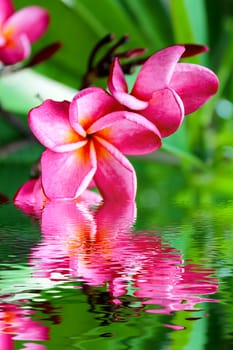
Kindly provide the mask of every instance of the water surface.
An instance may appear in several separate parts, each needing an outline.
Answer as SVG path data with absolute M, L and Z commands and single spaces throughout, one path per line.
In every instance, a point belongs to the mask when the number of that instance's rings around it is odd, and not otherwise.
M 233 309 L 232 305 L 233 263 L 232 255 L 233 247 L 233 227 L 232 216 L 233 202 L 220 202 L 214 206 L 207 204 L 194 211 L 188 211 L 185 204 L 171 204 L 174 214 L 167 224 L 155 208 L 150 208 L 148 217 L 134 203 L 116 204 L 106 204 L 91 209 L 81 203 L 65 202 L 48 203 L 42 212 L 33 216 L 27 215 L 10 204 L 0 205 L 0 285 L 1 289 L 0 324 L 1 350 L 26 349 L 36 350 L 97 349 L 233 349 Z

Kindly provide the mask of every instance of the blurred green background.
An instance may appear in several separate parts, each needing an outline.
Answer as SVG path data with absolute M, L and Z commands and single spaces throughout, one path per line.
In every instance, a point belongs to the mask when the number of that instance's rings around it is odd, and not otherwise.
M 148 186 L 161 197 L 165 198 L 167 193 L 174 195 L 179 190 L 190 189 L 202 197 L 210 189 L 210 195 L 231 198 L 233 190 L 232 181 L 233 144 L 232 139 L 233 119 L 233 4 L 231 0 L 96 0 L 14 0 L 17 9 L 34 4 L 42 6 L 48 10 L 51 16 L 51 22 L 48 30 L 43 37 L 33 45 L 33 54 L 48 44 L 58 41 L 62 41 L 62 48 L 50 59 L 38 65 L 33 69 L 26 69 L 0 78 L 0 103 L 4 110 L 0 114 L 0 193 L 4 193 L 12 197 L 19 186 L 28 179 L 31 166 L 39 157 L 43 147 L 32 143 L 28 138 L 27 115 L 29 109 L 39 104 L 46 98 L 63 99 L 71 99 L 75 92 L 79 88 L 86 69 L 89 55 L 95 44 L 108 33 L 114 33 L 117 40 L 127 33 L 131 38 L 120 50 L 124 50 L 137 47 L 143 47 L 148 49 L 147 55 L 167 46 L 180 43 L 194 43 L 208 45 L 210 49 L 208 53 L 193 57 L 187 61 L 205 65 L 213 70 L 219 76 L 220 84 L 219 93 L 197 112 L 188 116 L 179 131 L 165 140 L 161 150 L 140 160 L 136 158 L 131 159 L 137 170 L 139 183 L 138 200 L 148 202 L 148 195 L 143 199 L 143 194 Z M 19 130 L 7 122 L 5 112 L 10 112 L 24 124 L 26 130 Z M 106 87 L 106 79 L 102 79 L 94 83 Z M 131 74 L 128 78 L 130 84 L 134 81 L 135 76 Z M 107 46 L 100 51 L 100 56 L 106 52 Z M 155 197 L 150 195 L 152 205 Z

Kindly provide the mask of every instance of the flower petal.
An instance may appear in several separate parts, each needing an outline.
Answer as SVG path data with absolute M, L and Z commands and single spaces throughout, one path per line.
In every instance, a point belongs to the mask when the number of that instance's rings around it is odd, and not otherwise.
M 31 50 L 31 46 L 29 41 L 26 35 L 23 34 L 16 37 L 6 40 L 5 46 L 1 47 L 0 48 L 0 60 L 3 64 L 8 65 L 14 64 L 23 60 L 27 58 L 30 54 Z
M 96 170 L 96 156 L 92 145 L 91 143 L 75 151 L 62 153 L 58 153 L 48 150 L 45 151 L 42 155 L 41 161 L 42 173 L 42 185 L 46 196 L 50 199 L 75 199 L 85 191 L 92 179 Z
M 41 178 L 37 178 L 39 179 L 31 179 L 29 180 L 21 186 L 17 192 L 14 197 L 14 204 L 26 213 L 29 214 L 40 214 L 41 210 L 46 199 L 46 198 L 43 192 L 41 184 Z
M 111 200 L 134 200 L 136 193 L 136 177 L 134 169 L 127 159 L 113 146 L 103 139 L 95 137 L 95 146 L 97 158 L 97 169 L 95 174 L 94 179 L 99 190 L 104 199 Z
M 86 189 L 78 198 L 78 200 L 82 205 L 83 203 L 88 206 L 99 205 L 102 200 L 102 198 L 99 193 Z
M 161 139 L 160 134 L 157 128 L 152 123 L 142 116 L 138 114 L 132 112 L 124 111 L 117 111 L 119 112 L 114 112 L 107 115 L 98 120 L 88 129 L 88 133 L 92 133 L 103 138 L 120 150 L 123 154 L 134 155 L 146 154 L 156 150 L 161 146 Z
M 5 23 L 4 32 L 10 32 L 14 36 L 16 36 L 23 33 L 27 35 L 28 38 L 31 43 L 39 39 L 43 35 L 47 28 L 49 23 L 49 15 L 47 11 L 40 7 L 36 6 L 30 6 L 22 9 L 14 13 Z
M 127 94 L 128 90 L 127 84 L 126 82 L 123 71 L 119 62 L 118 57 L 117 59 L 116 57 L 111 66 L 108 81 L 108 85 L 109 91 L 113 94 L 117 91 L 122 92 L 126 92 Z
M 51 100 L 47 100 L 38 107 L 32 109 L 29 113 L 29 125 L 31 129 L 34 134 L 42 144 L 51 150 L 58 152 L 71 151 L 80 147 L 86 143 L 87 141 L 83 139 L 83 137 L 79 136 L 71 126 L 69 120 L 69 107 L 70 103 L 66 101 L 60 102 L 56 102 Z
M 101 117 L 106 114 L 119 109 L 119 105 L 115 99 L 111 96 L 104 90 L 102 88 L 94 87 L 92 88 L 87 88 L 80 91 L 74 98 L 71 103 L 70 108 L 70 122 L 73 128 L 79 132 L 80 128 L 80 123 L 83 129 L 87 129 L 93 122 Z
M 189 114 L 195 111 L 202 105 L 213 95 L 217 92 L 218 86 L 218 78 L 212 71 L 205 67 L 198 65 L 194 64 L 178 63 L 175 69 L 171 80 L 170 87 L 174 89 L 183 101 L 184 106 L 185 110 L 185 114 Z
M 8 18 L 13 14 L 14 10 L 13 2 L 10 0 L 0 0 L 0 10 L 1 8 L 0 15 L 0 27 L 2 27 L 2 25 L 6 20 Z
M 156 53 L 149 58 L 143 65 L 139 73 L 132 91 L 132 94 L 140 99 L 149 99 L 154 91 L 164 88 L 169 86 L 169 83 L 171 79 L 173 72 L 178 61 L 185 50 L 184 46 L 177 46 L 179 45 L 166 48 Z
M 112 93 L 116 100 L 124 106 L 128 107 L 130 109 L 134 110 L 138 110 L 145 109 L 148 105 L 146 101 L 143 101 L 135 97 L 128 93 L 127 83 L 126 82 L 123 71 L 120 64 L 118 59 L 116 58 L 113 63 L 112 63 L 108 80 L 108 87 L 110 92 Z
M 181 58 L 191 57 L 205 52 L 208 52 L 209 50 L 208 46 L 204 45 L 196 44 L 184 44 L 185 50 L 186 51 L 182 54 Z
M 136 111 L 138 110 L 142 110 L 148 107 L 148 102 L 144 101 L 143 101 L 132 95 L 124 92 L 121 92 L 115 91 L 113 94 L 116 100 L 124 106 L 128 108 Z
M 149 107 L 143 111 L 143 115 L 156 125 L 162 137 L 168 136 L 176 131 L 182 122 L 184 115 L 184 109 L 183 104 L 176 92 L 171 89 L 167 88 L 154 92 L 150 101 L 149 102 Z

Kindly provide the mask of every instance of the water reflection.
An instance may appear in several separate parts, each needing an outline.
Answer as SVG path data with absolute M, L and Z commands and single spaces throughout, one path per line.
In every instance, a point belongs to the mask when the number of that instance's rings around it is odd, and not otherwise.
M 43 211 L 41 222 L 42 239 L 40 244 L 34 248 L 29 261 L 36 268 L 35 277 L 46 277 L 56 281 L 73 276 L 76 280 L 84 282 L 86 286 L 105 286 L 109 296 L 109 301 L 118 305 L 122 304 L 121 297 L 129 294 L 136 298 L 147 312 L 169 314 L 173 311 L 184 310 L 194 310 L 196 304 L 205 301 L 213 301 L 213 299 L 203 298 L 202 295 L 214 294 L 217 290 L 217 281 L 211 276 L 214 271 L 210 269 L 204 269 L 201 265 L 184 263 L 181 252 L 163 243 L 160 235 L 150 235 L 146 232 L 133 232 L 132 227 L 135 217 L 135 203 L 128 202 L 124 206 L 111 203 L 105 203 L 97 210 L 92 212 L 85 206 L 72 202 L 50 202 Z M 148 307 L 156 304 L 156 308 Z
M 30 310 L 25 309 L 15 304 L 5 304 L 0 305 L 0 341 L 1 349 L 8 350 L 13 350 L 15 342 L 19 340 L 24 341 L 24 349 L 31 350 L 44 350 L 47 348 L 40 344 L 33 343 L 36 341 L 43 341 L 48 340 L 48 327 L 44 326 L 41 322 L 35 321 L 31 318 L 34 312 Z
M 214 271 L 197 264 L 188 263 L 182 259 L 182 252 L 163 242 L 161 235 L 150 232 L 138 232 L 133 229 L 136 216 L 136 208 L 135 203 L 129 202 L 123 204 L 105 202 L 98 207 L 90 208 L 90 203 L 69 201 L 47 202 L 42 212 L 39 222 L 41 229 L 41 241 L 30 250 L 29 265 L 32 269 L 32 278 L 39 281 L 51 281 L 50 292 L 56 294 L 56 286 L 78 289 L 86 296 L 90 312 L 96 315 L 100 325 L 106 325 L 115 322 L 124 322 L 129 317 L 138 316 L 144 313 L 167 315 L 172 316 L 175 311 L 198 311 L 197 304 L 204 302 L 213 302 L 217 301 L 208 296 L 216 293 L 218 286 L 217 279 L 213 277 Z M 14 305 L 3 303 L 1 310 L 1 331 L 4 342 L 20 339 L 21 329 L 16 326 L 18 321 L 31 325 L 38 330 L 38 334 L 43 334 L 40 339 L 35 338 L 30 331 L 30 327 L 24 327 L 25 339 L 35 340 L 46 340 L 49 335 L 48 329 L 41 324 L 39 320 L 33 321 L 33 313 Z M 53 323 L 61 323 L 65 321 L 54 310 L 52 305 L 48 306 L 48 301 L 38 299 L 40 307 Z M 173 325 L 166 322 L 165 326 L 176 329 L 184 329 L 182 324 Z M 44 349 L 43 345 L 34 343 L 35 347 L 26 347 L 26 349 Z M 13 316 L 9 317 L 8 307 Z M 3 349 L 11 350 L 10 346 Z M 33 303 L 28 301 L 31 308 Z

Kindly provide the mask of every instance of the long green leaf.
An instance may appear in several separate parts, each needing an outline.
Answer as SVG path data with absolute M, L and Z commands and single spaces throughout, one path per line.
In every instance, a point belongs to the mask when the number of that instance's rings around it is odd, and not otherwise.
M 196 167 L 203 169 L 205 166 L 205 165 L 201 160 L 191 153 L 178 148 L 176 146 L 167 144 L 164 141 L 162 149 L 175 155 L 179 158 L 184 162 L 188 163 Z
M 44 100 L 49 98 L 57 100 L 62 100 L 66 99 L 70 100 L 75 94 L 76 90 L 58 82 L 48 78 L 29 69 L 25 69 L 11 75 L 0 78 L 0 100 L 3 107 L 9 111 L 18 112 L 18 113 L 27 114 L 29 110 L 39 104 Z
M 204 3 L 204 0 L 170 0 L 169 5 L 170 3 L 171 18 L 172 20 L 175 37 L 177 43 L 195 43 L 208 45 L 207 23 L 206 14 Z M 203 63 L 207 62 L 207 55 L 202 55 L 190 59 L 190 61 L 197 63 Z

